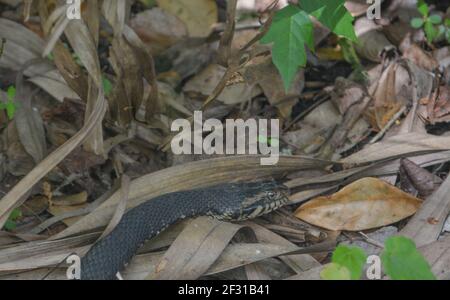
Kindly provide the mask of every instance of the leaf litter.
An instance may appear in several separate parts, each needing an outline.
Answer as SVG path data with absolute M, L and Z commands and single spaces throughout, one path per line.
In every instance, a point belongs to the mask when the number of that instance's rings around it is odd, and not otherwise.
M 450 162 L 449 118 L 450 48 L 443 40 L 429 44 L 419 30 L 411 30 L 408 23 L 413 17 L 402 12 L 403 1 L 393 1 L 383 12 L 391 18 L 378 21 L 368 20 L 365 15 L 367 4 L 348 0 L 346 19 L 355 18 L 355 32 L 360 42 L 348 48 L 340 36 L 329 32 L 347 33 L 345 24 L 338 28 L 313 5 L 303 7 L 326 26 L 297 13 L 283 1 L 228 1 L 228 7 L 221 0 L 133 1 L 129 7 L 119 1 L 90 1 L 82 7 L 82 22 L 70 22 L 59 6 L 43 1 L 0 1 L 0 100 L 3 107 L 11 99 L 7 88 L 15 86 L 16 110 L 0 110 L 0 248 L 0 279 L 65 279 L 64 267 L 59 264 L 71 253 L 82 254 L 96 241 L 115 227 L 126 210 L 165 193 L 243 180 L 277 178 L 291 189 L 291 205 L 273 214 L 240 224 L 225 223 L 207 218 L 188 220 L 174 226 L 144 246 L 122 274 L 125 279 L 318 279 L 335 246 L 360 233 L 367 237 L 360 242 L 370 244 L 372 232 L 390 228 L 381 240 L 397 234 L 412 238 L 438 278 L 449 278 L 448 233 L 442 232 L 450 211 L 448 192 Z M 264 168 L 259 165 L 260 156 L 174 156 L 168 147 L 172 137 L 170 125 L 174 119 L 190 117 L 197 109 L 203 109 L 208 118 L 279 118 L 281 122 L 280 148 L 283 154 L 278 165 Z M 298 44 L 291 44 L 288 50 L 280 48 L 277 32 L 287 25 L 274 16 L 276 9 L 285 9 L 305 32 L 299 39 L 318 52 L 301 51 L 305 56 L 293 56 L 290 65 L 284 65 L 283 55 L 292 55 Z M 309 62 L 305 68 L 297 69 L 304 61 Z M 22 213 L 11 219 L 17 208 Z

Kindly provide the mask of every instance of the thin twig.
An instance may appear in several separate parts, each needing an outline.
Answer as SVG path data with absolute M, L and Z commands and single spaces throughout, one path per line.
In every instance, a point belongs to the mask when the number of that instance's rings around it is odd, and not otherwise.
M 375 246 L 381 248 L 379 249 L 384 249 L 384 245 L 377 241 L 371 238 L 364 233 L 363 232 L 359 232 L 359 234 L 363 237 L 364 241 Z
M 369 142 L 369 144 L 373 144 L 380 140 L 386 133 L 395 123 L 402 115 L 406 112 L 407 108 L 406 106 L 403 106 L 401 110 L 395 114 L 382 130 Z

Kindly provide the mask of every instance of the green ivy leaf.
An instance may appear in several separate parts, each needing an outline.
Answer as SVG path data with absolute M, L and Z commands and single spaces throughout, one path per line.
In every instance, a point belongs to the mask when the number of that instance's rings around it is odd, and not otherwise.
M 332 263 L 328 265 L 321 271 L 320 275 L 323 280 L 351 280 L 351 272 L 346 267 L 339 264 L 333 263 Z
M 352 280 L 359 280 L 361 277 L 367 259 L 367 255 L 362 248 L 358 247 L 351 247 L 343 245 L 339 245 L 333 253 L 332 260 L 333 263 L 338 264 L 347 268 L 350 272 Z
M 418 10 L 424 17 L 428 17 L 429 13 L 429 8 L 427 4 L 424 0 L 419 0 L 417 6 Z
M 343 36 L 355 42 L 358 41 L 354 30 L 353 23 L 354 19 L 348 11 L 345 6 L 345 0 L 315 0 L 313 1 L 300 1 L 299 5 L 301 9 L 313 16 L 320 22 L 327 27 L 336 34 Z
M 313 34 L 313 25 L 308 15 L 297 6 L 289 5 L 276 13 L 273 19 L 273 22 L 268 32 L 260 42 L 264 44 L 274 43 L 272 53 L 274 63 L 277 67 L 282 77 L 285 89 L 288 91 L 297 73 L 299 68 L 306 65 L 306 56 L 305 43 L 310 49 L 314 49 Z
M 424 24 L 424 20 L 421 18 L 413 18 L 411 21 L 411 26 L 416 29 L 417 29 L 421 28 Z
M 431 23 L 436 25 L 441 24 L 442 20 L 442 17 L 439 15 L 433 15 L 428 18 L 428 19 Z
M 406 237 L 396 236 L 397 237 L 392 237 L 386 240 L 385 244 L 385 248 L 381 255 L 381 259 L 383 264 L 384 270 L 389 277 L 393 280 L 433 280 L 435 277 L 428 263 L 419 251 L 418 251 L 414 242 Z

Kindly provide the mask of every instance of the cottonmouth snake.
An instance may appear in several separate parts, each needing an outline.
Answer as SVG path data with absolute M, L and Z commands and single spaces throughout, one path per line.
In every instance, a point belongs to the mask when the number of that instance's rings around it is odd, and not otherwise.
M 209 216 L 226 221 L 239 221 L 254 218 L 271 212 L 286 204 L 288 200 L 286 193 L 286 188 L 274 182 L 258 182 L 254 183 L 224 184 L 212 187 L 179 192 L 163 195 L 146 202 L 128 211 L 113 231 L 103 239 L 94 245 L 81 260 L 81 280 L 108 280 L 115 279 L 118 274 L 132 258 L 140 247 L 148 240 L 156 236 L 172 224 L 182 219 L 200 216 Z

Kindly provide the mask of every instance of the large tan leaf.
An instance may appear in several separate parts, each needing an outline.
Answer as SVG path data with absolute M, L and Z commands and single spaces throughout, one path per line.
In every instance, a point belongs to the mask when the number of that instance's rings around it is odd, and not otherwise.
M 205 37 L 209 35 L 213 26 L 218 20 L 218 9 L 215 0 L 157 0 L 159 7 L 166 11 L 175 15 L 186 24 L 190 37 Z
M 331 230 L 335 230 L 360 231 L 385 226 L 399 221 L 412 215 L 417 212 L 422 202 L 418 199 L 376 178 L 364 178 L 349 185 L 332 196 L 324 197 L 319 197 L 307 203 L 299 208 L 296 212 L 297 217 L 309 223 Z

